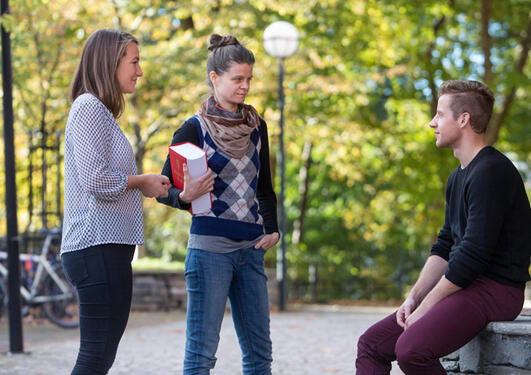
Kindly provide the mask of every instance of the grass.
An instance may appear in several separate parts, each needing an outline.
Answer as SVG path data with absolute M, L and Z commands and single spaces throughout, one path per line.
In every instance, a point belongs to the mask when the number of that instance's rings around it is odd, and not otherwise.
M 164 261 L 162 258 L 144 257 L 133 261 L 132 266 L 134 271 L 180 271 L 184 271 L 184 262 L 172 261 Z

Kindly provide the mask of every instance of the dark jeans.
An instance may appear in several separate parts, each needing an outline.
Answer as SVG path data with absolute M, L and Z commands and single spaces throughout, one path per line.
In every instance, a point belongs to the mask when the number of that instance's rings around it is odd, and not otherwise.
M 440 363 L 439 358 L 454 352 L 473 338 L 491 321 L 515 320 L 522 308 L 524 299 L 524 290 L 500 284 L 490 279 L 480 276 L 472 284 L 440 301 L 421 318 L 405 331 L 396 322 L 396 313 L 392 314 L 370 327 L 359 339 L 356 363 L 357 375 L 378 374 L 390 374 L 391 362 L 395 360 L 406 375 L 424 374 L 437 375 L 446 373 Z
M 131 263 L 135 248 L 131 245 L 105 244 L 65 253 L 61 257 L 66 276 L 77 289 L 79 297 L 80 332 L 80 346 L 76 364 L 71 375 L 100 375 L 107 374 L 114 361 L 119 342 L 125 329 L 130 311 L 132 291 L 132 274 Z

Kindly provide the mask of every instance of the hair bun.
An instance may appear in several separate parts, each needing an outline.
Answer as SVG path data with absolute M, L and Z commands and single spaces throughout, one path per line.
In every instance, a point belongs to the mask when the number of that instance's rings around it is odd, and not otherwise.
M 222 36 L 218 34 L 212 34 L 210 37 L 210 44 L 208 48 L 209 51 L 213 51 L 219 48 L 230 45 L 238 45 L 240 44 L 236 37 L 232 35 Z

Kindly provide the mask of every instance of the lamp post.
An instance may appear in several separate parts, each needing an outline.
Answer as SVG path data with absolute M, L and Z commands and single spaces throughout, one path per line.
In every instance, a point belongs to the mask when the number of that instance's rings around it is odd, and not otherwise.
M 2 25 L 1 30 L 2 60 L 3 113 L 4 123 L 4 139 L 5 191 L 7 234 L 6 238 L 8 253 L 8 284 L 9 306 L 9 337 L 11 353 L 23 353 L 23 337 L 19 286 L 20 288 L 19 259 L 16 186 L 16 177 L 14 143 L 14 132 L 13 125 L 14 119 L 12 103 L 12 82 L 11 45 L 10 35 Z M 9 0 L 1 0 L 1 16 L 9 14 Z
M 286 230 L 285 195 L 285 163 L 284 140 L 284 98 L 283 81 L 284 69 L 283 60 L 294 54 L 298 46 L 298 30 L 291 24 L 284 21 L 278 21 L 269 25 L 265 30 L 263 36 L 263 41 L 266 52 L 279 60 L 278 101 L 278 105 L 280 112 L 280 123 L 279 150 L 277 158 L 277 162 L 280 167 L 280 197 L 279 201 L 281 241 L 280 247 L 277 251 L 277 278 L 279 290 L 279 310 L 284 311 L 286 307 L 286 244 L 285 240 Z

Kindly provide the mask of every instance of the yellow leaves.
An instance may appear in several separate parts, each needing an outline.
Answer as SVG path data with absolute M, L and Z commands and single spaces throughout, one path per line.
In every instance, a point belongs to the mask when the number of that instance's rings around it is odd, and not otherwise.
M 352 7 L 352 9 L 353 13 L 359 16 L 363 15 L 365 12 L 366 5 L 364 1 L 356 1 Z
M 178 19 L 183 19 L 188 17 L 191 13 L 190 14 L 190 9 L 187 7 L 181 7 L 174 11 L 174 17 Z
M 387 70 L 386 73 L 387 77 L 392 78 L 396 76 L 400 76 L 406 74 L 406 73 L 408 69 L 407 65 L 403 64 L 399 64 L 401 65 L 396 65 Z
M 363 239 L 367 242 L 371 242 L 373 238 L 373 237 L 372 233 L 371 233 L 367 231 L 363 233 Z
M 375 19 L 379 19 L 382 18 L 382 11 L 380 8 L 370 7 L 367 10 L 367 15 L 371 18 Z
M 316 67 L 321 69 L 325 67 L 326 66 L 326 62 L 323 58 L 322 56 L 318 55 L 316 51 L 314 50 L 313 50 L 309 52 L 309 57 L 312 64 Z
M 17 21 L 16 16 L 15 16 L 11 14 L 5 14 L 1 16 L 0 17 L 0 23 L 3 28 L 8 32 L 11 32 L 13 27 L 16 23 Z
M 194 17 L 194 26 L 199 29 L 201 29 L 205 28 L 209 26 L 213 23 L 213 20 L 209 17 Z M 193 30 L 188 30 L 191 31 Z

